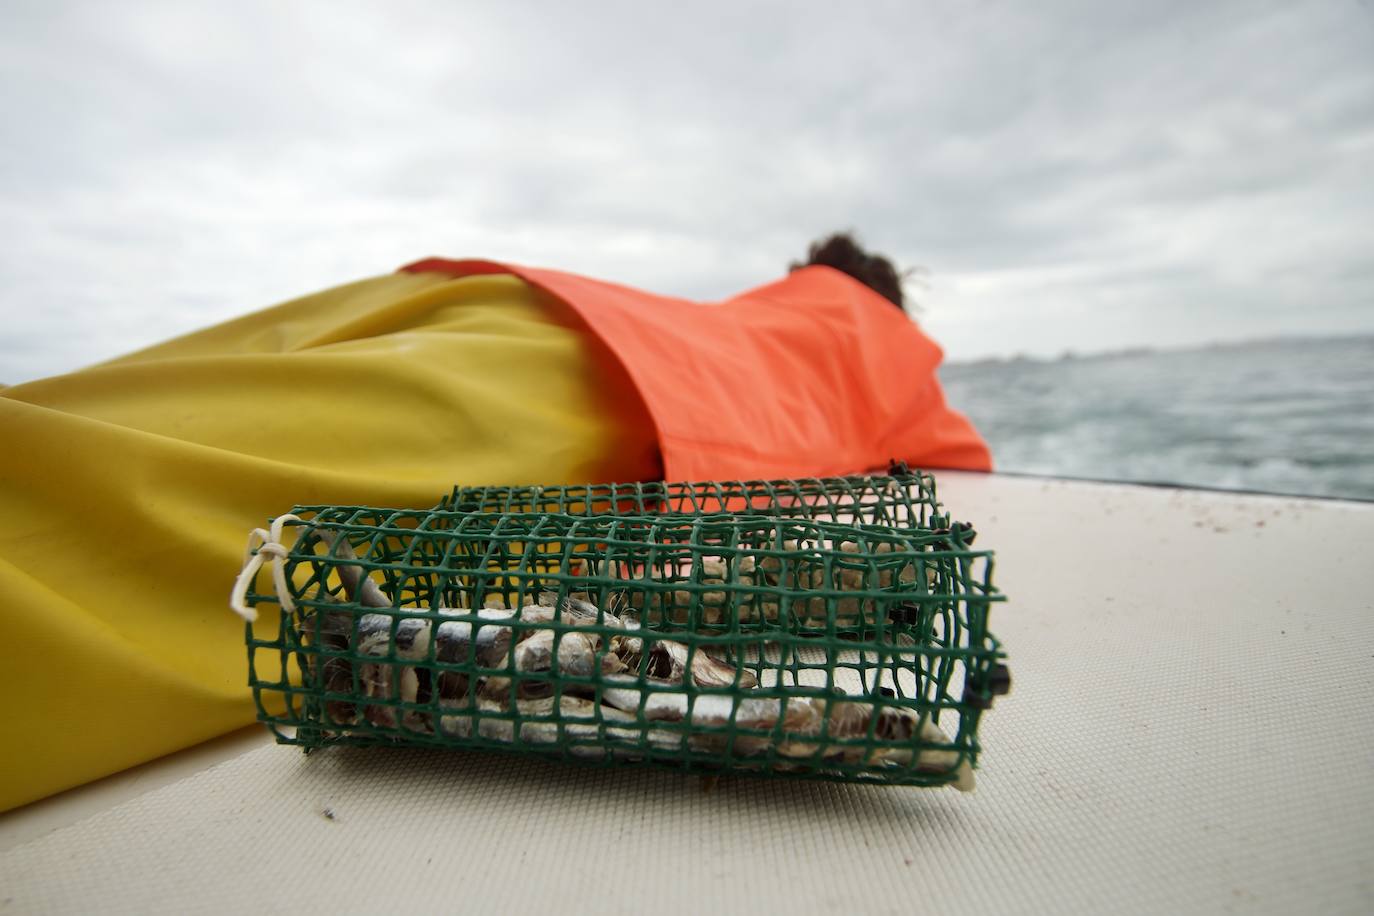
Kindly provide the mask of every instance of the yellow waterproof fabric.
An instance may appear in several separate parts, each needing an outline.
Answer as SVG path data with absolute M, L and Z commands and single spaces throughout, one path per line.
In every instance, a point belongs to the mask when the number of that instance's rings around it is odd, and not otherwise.
M 5 637 L 5 735 L 0 753 L 0 811 L 96 778 L 251 723 L 242 623 L 226 607 L 248 531 L 297 503 L 353 503 L 402 507 L 430 507 L 453 485 L 634 479 L 655 475 L 657 446 L 649 423 L 629 423 L 596 346 L 556 304 L 511 275 L 453 279 L 437 274 L 393 274 L 307 297 L 86 370 L 0 390 L 0 591 Z

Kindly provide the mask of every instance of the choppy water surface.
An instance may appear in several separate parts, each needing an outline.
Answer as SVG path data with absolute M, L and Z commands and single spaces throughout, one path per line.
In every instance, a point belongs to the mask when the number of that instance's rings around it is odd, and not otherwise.
M 1374 336 L 1334 340 L 1289 340 L 1181 351 L 1148 352 L 1047 361 L 1020 360 L 945 365 L 941 372 L 950 403 L 970 416 L 991 445 L 998 470 L 1084 478 L 1161 482 L 1284 493 L 1374 499 Z

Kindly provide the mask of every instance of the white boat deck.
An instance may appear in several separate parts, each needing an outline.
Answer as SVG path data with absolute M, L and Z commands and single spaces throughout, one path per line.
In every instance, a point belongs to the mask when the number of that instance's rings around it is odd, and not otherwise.
M 977 475 L 939 473 L 939 496 L 956 517 L 976 524 L 980 546 L 997 551 L 996 582 L 1011 601 L 994 609 L 993 628 L 1008 652 L 1015 686 L 982 721 L 983 756 L 976 793 L 728 778 L 706 793 L 700 780 L 652 770 L 592 770 L 516 757 L 459 752 L 332 750 L 306 758 L 255 728 L 0 817 L 0 913 L 46 911 L 150 912 L 230 911 L 346 913 L 377 910 L 570 913 L 837 912 L 1368 912 L 1374 904 L 1374 504 Z

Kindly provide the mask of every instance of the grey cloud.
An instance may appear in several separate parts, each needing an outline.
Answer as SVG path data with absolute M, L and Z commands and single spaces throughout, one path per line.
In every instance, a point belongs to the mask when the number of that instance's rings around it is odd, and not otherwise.
M 503 257 L 591 273 L 665 292 L 711 299 L 769 279 L 817 233 L 849 225 L 900 261 L 931 268 L 922 319 L 954 355 L 1082 349 L 1374 324 L 1374 279 L 1361 269 L 1370 238 L 1374 150 L 1374 14 L 1357 3 L 946 4 L 864 4 L 840 16 L 830 4 L 720 4 L 704 9 L 643 4 L 409 4 L 387 7 L 161 4 L 7 5 L 0 35 L 1 116 L 10 127 L 0 155 L 0 216 L 7 228 L 0 266 L 7 330 L 0 379 L 64 369 L 278 300 L 381 271 L 426 254 Z

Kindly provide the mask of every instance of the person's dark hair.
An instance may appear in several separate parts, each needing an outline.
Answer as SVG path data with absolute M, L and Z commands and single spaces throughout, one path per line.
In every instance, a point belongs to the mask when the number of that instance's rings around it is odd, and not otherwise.
M 823 265 L 839 270 L 863 283 L 905 311 L 905 304 L 902 283 L 903 276 L 885 256 L 867 253 L 850 232 L 836 232 L 809 245 L 807 262 L 793 262 L 788 269 L 796 270 L 806 266 Z

